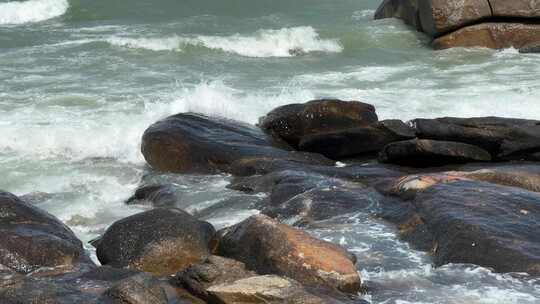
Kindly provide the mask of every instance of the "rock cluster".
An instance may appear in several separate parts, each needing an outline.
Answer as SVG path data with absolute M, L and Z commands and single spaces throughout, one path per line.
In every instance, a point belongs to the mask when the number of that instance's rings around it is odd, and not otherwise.
M 406 23 L 427 34 L 433 38 L 433 48 L 438 49 L 444 49 L 454 47 L 485 47 L 498 49 L 513 47 L 528 52 L 534 51 L 540 40 L 540 24 L 537 20 L 540 16 L 540 1 L 532 0 L 515 0 L 509 1 L 499 0 L 384 0 L 374 15 L 376 19 L 389 18 L 393 17 L 402 19 Z
M 58 220 L 20 198 L 5 192 L 0 192 L 0 299 L 5 303 L 361 303 L 358 294 L 366 290 L 359 274 L 363 263 L 341 246 L 315 237 L 300 228 L 321 225 L 324 221 L 357 212 L 384 219 L 398 227 L 399 235 L 418 249 L 429 251 L 436 266 L 451 263 L 472 263 L 502 272 L 524 272 L 534 276 L 540 275 L 540 189 L 540 155 L 540 121 L 497 117 L 418 119 L 407 122 L 396 120 L 379 121 L 374 107 L 364 103 L 333 100 L 318 100 L 277 108 L 260 120 L 260 129 L 237 122 L 188 113 L 171 116 L 149 127 L 142 138 L 142 153 L 156 172 L 207 173 L 227 172 L 235 176 L 228 188 L 251 193 L 268 193 L 259 207 L 261 213 L 218 231 L 210 224 L 196 217 L 205 213 L 192 214 L 177 208 L 178 195 L 169 185 L 143 184 L 126 203 L 151 205 L 152 209 L 122 219 L 112 224 L 99 239 L 93 241 L 101 266 L 94 265 L 71 230 Z M 335 159 L 348 163 L 335 166 Z

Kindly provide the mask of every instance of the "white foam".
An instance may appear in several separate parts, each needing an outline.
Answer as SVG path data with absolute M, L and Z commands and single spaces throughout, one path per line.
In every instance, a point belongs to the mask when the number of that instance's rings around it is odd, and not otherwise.
M 155 51 L 181 51 L 181 44 L 185 40 L 177 36 L 171 36 L 173 37 L 159 38 L 134 38 L 116 37 L 112 37 L 105 40 L 112 45 L 118 46 L 136 49 L 145 49 Z
M 29 0 L 27 1 L 13 1 L 2 3 L 0 3 L 0 25 L 7 24 L 20 24 L 32 22 L 38 22 L 61 16 L 67 11 L 69 4 L 67 0 Z
M 300 27 L 284 28 L 276 30 L 270 29 L 266 29 L 260 30 L 251 35 L 243 35 L 237 34 L 229 36 L 205 36 L 183 37 L 175 35 L 167 37 L 147 38 L 120 37 L 116 36 L 108 38 L 105 40 L 113 45 L 118 46 L 156 51 L 180 51 L 187 46 L 205 47 L 209 49 L 218 50 L 247 57 L 290 57 L 306 53 L 315 52 L 320 52 L 335 53 L 340 52 L 344 49 L 336 39 L 322 39 L 314 28 L 308 26 Z

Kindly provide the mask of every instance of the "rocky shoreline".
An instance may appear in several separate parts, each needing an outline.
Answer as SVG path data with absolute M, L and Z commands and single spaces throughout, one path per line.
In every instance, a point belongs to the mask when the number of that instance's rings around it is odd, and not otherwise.
M 279 107 L 262 117 L 258 126 L 192 113 L 177 114 L 154 123 L 143 133 L 141 149 L 152 173 L 203 174 L 229 173 L 234 177 L 228 188 L 248 193 L 264 193 L 267 197 L 255 207 L 261 212 L 235 225 L 218 230 L 203 219 L 204 209 L 190 213 L 178 208 L 177 199 L 169 184 L 143 183 L 126 203 L 152 205 L 152 209 L 120 220 L 111 225 L 100 238 L 93 241 L 101 266 L 95 265 L 71 230 L 57 219 L 21 198 L 6 192 L 0 193 L 0 228 L 4 237 L 0 241 L 0 298 L 4 303 L 362 303 L 360 293 L 370 292 L 369 283 L 361 280 L 362 261 L 341 246 L 309 235 L 303 228 L 320 225 L 321 221 L 369 209 L 370 216 L 395 224 L 402 239 L 416 248 L 430 253 L 436 266 L 452 263 L 475 264 L 505 273 L 525 273 L 535 277 L 540 275 L 540 196 L 540 121 L 497 117 L 420 119 L 405 122 L 398 120 L 379 120 L 374 106 L 357 101 L 315 100 L 310 102 Z
M 540 52 L 540 23 L 538 19 L 540 15 L 540 1 L 532 0 L 514 0 L 510 1 L 498 0 L 401 0 L 384 0 L 375 13 L 375 19 L 391 18 L 393 17 L 401 19 L 407 24 L 426 34 L 433 39 L 432 46 L 436 49 L 445 49 L 455 47 L 484 47 L 498 49 L 514 47 L 525 53 Z

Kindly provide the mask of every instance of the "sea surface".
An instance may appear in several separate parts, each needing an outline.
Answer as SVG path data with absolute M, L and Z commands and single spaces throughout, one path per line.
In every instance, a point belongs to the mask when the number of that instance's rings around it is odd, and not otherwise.
M 277 106 L 326 96 L 375 104 L 380 118 L 412 119 L 418 117 L 457 116 L 461 117 L 493 115 L 540 119 L 540 55 L 520 55 L 516 50 L 456 49 L 436 52 L 430 49 L 428 39 L 394 19 L 373 21 L 373 14 L 381 0 L 89 0 L 48 0 L 0 1 L 0 188 L 18 195 L 30 194 L 40 206 L 66 222 L 84 242 L 96 237 L 114 221 L 149 208 L 145 206 L 128 206 L 123 203 L 134 191 L 146 172 L 140 149 L 141 134 L 153 122 L 173 113 L 193 111 L 255 123 L 258 118 Z M 521 274 L 496 274 L 487 269 L 470 265 L 449 265 L 434 269 L 429 257 L 398 240 L 393 226 L 373 219 L 365 212 L 329 220 L 311 233 L 343 245 L 358 255 L 361 274 L 375 288 L 364 298 L 375 304 L 485 304 L 540 303 L 540 282 Z M 209 220 L 219 228 L 235 223 L 254 213 L 246 202 L 264 199 L 261 195 L 249 196 L 225 188 L 231 177 L 225 175 L 207 176 L 168 175 L 159 177 L 175 184 L 182 195 L 182 207 L 192 211 L 227 200 L 239 200 L 238 208 L 209 216 Z

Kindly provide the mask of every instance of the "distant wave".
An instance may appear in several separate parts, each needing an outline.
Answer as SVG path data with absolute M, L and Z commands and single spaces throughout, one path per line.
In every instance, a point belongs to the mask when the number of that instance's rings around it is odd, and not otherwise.
M 174 36 L 162 38 L 136 38 L 112 37 L 106 40 L 113 45 L 134 48 L 146 49 L 156 51 L 180 51 L 187 45 L 203 47 L 210 49 L 218 50 L 248 57 L 290 57 L 312 52 L 341 52 L 343 49 L 338 40 L 332 39 L 321 39 L 316 31 L 312 27 L 306 26 L 304 27 L 283 28 L 276 30 L 260 30 L 252 35 L 246 36 L 238 34 L 230 36 L 206 36 L 184 37 Z
M 69 7 L 69 4 L 67 0 L 29 0 L 27 1 L 15 1 L 0 3 L 0 25 L 9 24 L 19 24 L 43 21 L 63 15 Z

